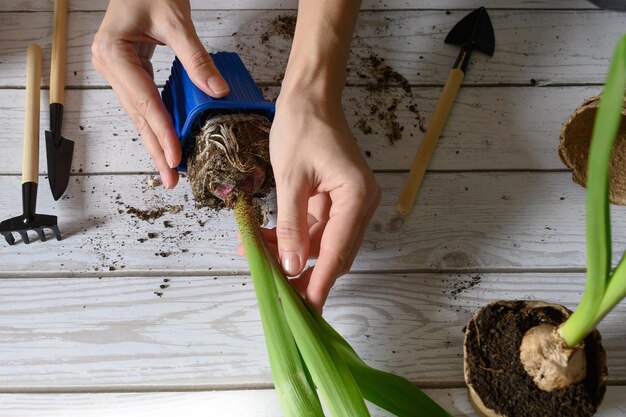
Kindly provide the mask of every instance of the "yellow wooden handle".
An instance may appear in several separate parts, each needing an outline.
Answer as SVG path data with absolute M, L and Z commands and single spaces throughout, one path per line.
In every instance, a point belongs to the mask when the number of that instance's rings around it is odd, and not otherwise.
M 451 72 L 441 94 L 434 113 L 429 124 L 423 140 L 418 150 L 411 167 L 410 173 L 400 194 L 397 205 L 397 211 L 404 216 L 410 213 L 423 180 L 424 175 L 438 139 L 442 132 L 448 116 L 464 77 L 463 71 L 458 68 L 454 68 Z
M 68 0 L 56 0 L 54 6 L 54 23 L 52 47 L 50 81 L 50 103 L 57 103 L 64 104 L 65 75 L 66 59 L 67 20 L 68 8 Z
M 25 107 L 24 132 L 24 143 L 22 173 L 22 182 L 38 182 L 39 148 L 39 130 L 40 108 L 40 87 L 41 77 L 42 55 L 40 46 L 32 43 L 27 50 L 26 94 Z

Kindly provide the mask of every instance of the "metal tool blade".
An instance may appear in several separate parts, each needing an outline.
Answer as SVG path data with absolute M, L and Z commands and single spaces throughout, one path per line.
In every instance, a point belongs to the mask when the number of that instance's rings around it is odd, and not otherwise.
M 69 181 L 74 145 L 73 141 L 66 139 L 60 135 L 60 132 L 45 131 L 48 174 L 49 180 L 54 200 L 58 200 L 62 196 L 66 189 Z
M 454 26 L 445 39 L 445 43 L 469 47 L 480 51 L 490 56 L 494 55 L 495 45 L 495 36 L 492 24 L 485 7 L 480 7 L 467 15 Z

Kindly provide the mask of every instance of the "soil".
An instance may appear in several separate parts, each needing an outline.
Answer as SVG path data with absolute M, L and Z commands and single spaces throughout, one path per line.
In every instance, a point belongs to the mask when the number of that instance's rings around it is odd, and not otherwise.
M 271 22 L 265 32 L 261 36 L 261 43 L 266 44 L 272 36 L 278 36 L 288 40 L 293 39 L 297 18 L 295 15 L 279 15 Z
M 493 303 L 483 308 L 472 318 L 466 330 L 465 352 L 466 358 L 466 381 L 476 392 L 485 406 L 501 415 L 509 417 L 586 417 L 594 414 L 604 394 L 606 387 L 606 357 L 599 334 L 596 330 L 584 340 L 585 352 L 588 366 L 586 379 L 569 387 L 548 392 L 539 389 L 524 370 L 519 357 L 519 348 L 523 336 L 527 330 L 541 323 L 561 324 L 571 312 L 565 309 L 560 310 L 542 303 L 513 301 Z
M 355 98 L 351 99 L 357 109 L 363 108 L 367 113 L 363 114 L 360 110 L 354 115 L 359 117 L 355 126 L 365 135 L 376 133 L 372 124 L 376 124 L 391 144 L 403 138 L 405 126 L 399 122 L 397 112 L 401 103 L 407 102 L 406 109 L 415 114 L 415 122 L 413 127 L 418 128 L 421 132 L 425 132 L 424 122 L 417 108 L 410 84 L 407 79 L 387 64 L 383 58 L 372 52 L 366 57 L 360 59 L 360 65 L 358 69 L 348 68 L 348 71 L 356 71 L 357 76 L 367 81 L 365 88 L 367 92 L 367 102 L 370 106 L 364 107 Z M 400 97 L 393 96 L 393 89 L 399 86 L 402 91 Z
M 140 209 L 130 206 L 126 206 L 126 213 L 145 221 L 149 221 L 150 222 L 163 216 L 164 214 L 169 213 L 175 214 L 180 212 L 184 207 L 181 205 L 169 205 L 164 207 L 160 207 L 155 209 L 144 210 Z
M 188 174 L 196 206 L 213 208 L 217 210 L 230 206 L 237 194 L 243 191 L 257 198 L 266 196 L 274 184 L 273 176 L 269 158 L 269 134 L 271 123 L 267 118 L 254 114 L 233 114 L 216 116 L 209 119 L 196 139 L 196 143 L 188 161 Z
M 356 36 L 353 41 L 354 49 L 364 48 L 366 55 L 350 61 L 347 71 L 354 73 L 366 83 L 365 88 L 367 95 L 366 106 L 363 106 L 362 98 L 354 98 L 350 99 L 356 109 L 354 114 L 357 118 L 356 127 L 365 135 L 378 134 L 382 135 L 392 144 L 408 135 L 412 137 L 417 131 L 426 132 L 425 124 L 417 108 L 410 84 L 407 79 L 386 63 L 384 58 L 377 54 L 372 47 L 365 43 L 360 37 Z M 292 41 L 297 19 L 297 15 L 279 15 L 270 22 L 260 36 L 260 42 L 266 49 L 265 53 L 269 59 L 273 61 L 275 55 L 288 56 L 290 47 L 280 40 Z M 406 105 L 406 109 L 414 114 L 414 122 L 412 126 L 408 120 L 399 121 L 398 112 L 401 105 Z M 285 74 L 280 73 L 273 82 L 280 84 Z M 394 90 L 398 87 L 402 90 L 398 93 Z M 382 28 L 379 33 L 383 37 Z M 236 47 L 241 50 L 240 45 Z M 277 38 L 275 42 L 272 38 Z

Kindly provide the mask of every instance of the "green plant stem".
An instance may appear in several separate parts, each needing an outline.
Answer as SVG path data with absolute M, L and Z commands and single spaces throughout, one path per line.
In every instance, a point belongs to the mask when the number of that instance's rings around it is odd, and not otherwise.
M 312 364 L 308 368 L 330 414 L 335 417 L 369 417 L 370 415 L 364 402 L 363 397 L 353 376 L 341 357 L 332 346 L 324 341 L 324 335 L 319 329 L 317 323 L 310 313 L 305 304 L 277 266 L 274 269 L 274 279 L 286 317 L 298 347 L 306 364 Z
M 273 263 L 267 256 L 264 242 L 261 236 L 253 214 L 250 199 L 246 196 L 242 196 L 235 201 L 234 212 L 248 261 L 263 326 L 274 383 L 283 411 L 287 417 L 323 417 L 324 415 L 317 393 L 309 377 L 281 307 L 272 273 Z
M 606 292 L 602 300 L 595 322 L 598 323 L 626 296 L 626 255 L 624 255 L 618 265 L 615 269 L 607 286 Z
M 608 177 L 609 166 L 612 150 L 621 121 L 626 83 L 626 34 L 618 43 L 601 98 L 593 129 L 588 162 L 586 227 L 587 235 L 587 275 L 585 292 L 576 310 L 560 328 L 560 333 L 566 344 L 570 347 L 576 346 L 585 338 L 616 303 L 616 296 L 620 294 L 618 289 L 626 285 L 617 281 L 624 280 L 624 273 L 614 274 L 609 282 L 611 263 L 610 213 L 608 199 L 609 186 Z M 618 291 L 611 295 L 609 291 Z
M 322 316 L 300 297 L 290 283 L 265 243 L 252 214 L 251 201 L 247 198 L 238 198 L 235 203 L 234 209 L 248 259 L 265 333 L 273 376 L 285 416 L 323 416 L 315 390 L 316 385 L 328 410 L 334 417 L 365 417 L 370 416 L 362 397 L 400 417 L 451 417 L 448 413 L 415 386 L 405 379 L 370 367 L 363 362 L 349 344 L 324 320 Z M 289 377 L 288 372 L 294 372 L 297 377 Z

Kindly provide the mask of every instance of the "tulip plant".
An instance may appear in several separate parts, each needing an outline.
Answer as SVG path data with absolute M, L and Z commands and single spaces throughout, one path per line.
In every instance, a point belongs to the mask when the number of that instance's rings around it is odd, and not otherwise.
M 626 296 L 626 255 L 622 257 L 616 268 L 612 271 L 612 258 L 608 171 L 611 154 L 622 118 L 626 81 L 626 35 L 623 35 L 617 46 L 602 95 L 593 130 L 588 165 L 586 220 L 587 242 L 587 269 L 586 288 L 580 303 L 573 314 L 560 326 L 559 333 L 565 343 L 569 347 L 577 346 L 614 307 Z
M 250 196 L 244 194 L 235 198 L 234 210 L 250 269 L 263 325 L 274 383 L 285 417 L 320 417 L 325 415 L 319 397 L 332 417 L 364 417 L 370 415 L 364 401 L 366 399 L 397 416 L 408 417 L 449 417 L 450 415 L 414 385 L 402 378 L 370 367 L 363 362 L 351 347 L 325 320 L 318 312 L 307 304 L 293 288 L 264 241 L 254 213 Z

